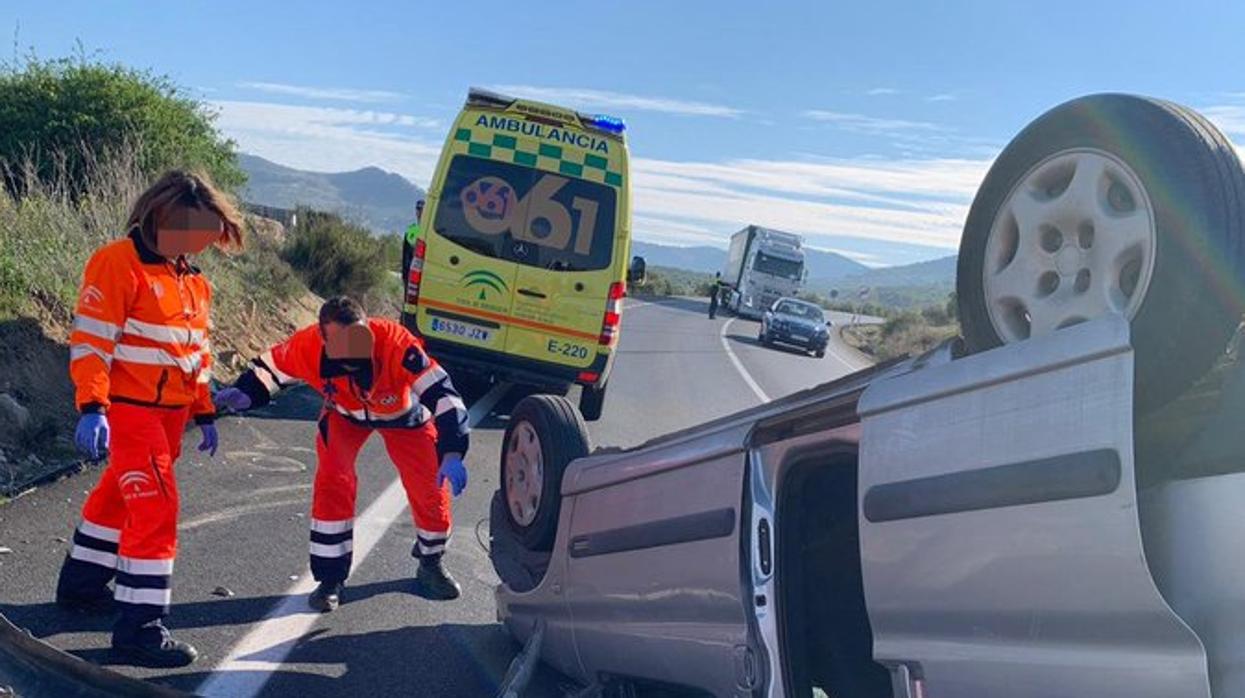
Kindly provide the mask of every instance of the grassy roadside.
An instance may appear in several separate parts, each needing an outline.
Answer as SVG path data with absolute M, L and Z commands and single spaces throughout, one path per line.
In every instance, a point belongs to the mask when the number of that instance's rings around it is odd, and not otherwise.
M 920 313 L 908 312 L 893 317 L 880 324 L 841 327 L 841 334 L 846 343 L 878 361 L 883 361 L 904 356 L 915 356 L 930 350 L 942 342 L 959 334 L 959 323 L 934 307 Z

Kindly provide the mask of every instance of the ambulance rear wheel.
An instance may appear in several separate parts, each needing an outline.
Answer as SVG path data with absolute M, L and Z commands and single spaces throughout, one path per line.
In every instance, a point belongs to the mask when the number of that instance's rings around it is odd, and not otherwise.
M 513 409 L 504 435 L 500 466 L 500 486 L 506 505 L 506 520 L 522 544 L 529 550 L 547 551 L 551 549 L 555 538 L 560 514 L 562 477 L 567 466 L 576 459 L 588 455 L 590 448 L 586 424 L 572 403 L 564 397 L 548 395 L 534 395 L 523 398 Z
M 595 388 L 588 386 L 584 386 L 582 390 L 579 402 L 579 409 L 585 420 L 590 421 L 598 421 L 602 415 L 606 392 L 606 385 L 602 385 L 601 387 Z

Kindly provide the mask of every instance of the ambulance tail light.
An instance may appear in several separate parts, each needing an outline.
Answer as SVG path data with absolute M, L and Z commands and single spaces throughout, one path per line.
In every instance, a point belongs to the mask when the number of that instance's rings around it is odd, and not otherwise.
M 622 302 L 625 295 L 625 284 L 621 282 L 614 282 L 610 286 L 601 332 L 598 344 L 604 346 L 611 346 L 616 342 L 621 321 Z
M 599 380 L 600 376 L 599 372 L 589 371 L 584 371 L 579 373 L 577 380 L 580 384 L 589 385 L 595 384 Z
M 406 303 L 413 305 L 418 303 L 426 250 L 426 241 L 421 238 L 416 241 L 414 248 L 406 286 Z

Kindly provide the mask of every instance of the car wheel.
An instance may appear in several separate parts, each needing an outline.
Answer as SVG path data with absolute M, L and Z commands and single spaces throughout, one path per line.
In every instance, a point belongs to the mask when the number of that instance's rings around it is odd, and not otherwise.
M 535 394 L 521 400 L 512 411 L 504 436 L 500 465 L 501 469 L 500 485 L 506 504 L 506 519 L 525 548 L 544 551 L 551 549 L 557 531 L 561 500 L 561 480 L 566 467 L 573 461 L 589 453 L 589 441 L 586 425 L 572 404 L 563 397 Z
M 590 421 L 595 421 L 599 420 L 602 414 L 606 393 L 607 384 L 597 388 L 584 386 L 581 393 L 579 401 L 579 410 L 585 420 Z
M 1135 357 L 1136 402 L 1139 412 L 1146 412 L 1174 398 L 1203 373 L 1224 348 L 1242 313 L 1242 267 L 1245 260 L 1245 176 L 1231 143 L 1203 117 L 1186 108 L 1168 102 L 1135 96 L 1108 94 L 1080 98 L 1051 109 L 1025 128 L 996 159 L 975 197 L 963 230 L 957 272 L 957 297 L 967 348 L 975 352 L 1049 333 L 1114 312 L 1130 319 Z
M 826 352 L 827 351 L 823 348 L 815 350 L 815 354 L 816 358 L 824 358 Z

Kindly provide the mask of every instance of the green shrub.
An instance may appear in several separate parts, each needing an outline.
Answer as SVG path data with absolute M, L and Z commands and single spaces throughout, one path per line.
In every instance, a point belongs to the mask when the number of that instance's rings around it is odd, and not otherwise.
M 382 244 L 364 228 L 346 222 L 335 214 L 318 212 L 303 208 L 298 211 L 298 223 L 290 232 L 282 257 L 301 275 L 307 286 L 321 296 L 349 295 L 358 298 L 364 298 L 381 282 L 388 270 Z
M 221 186 L 232 190 L 245 182 L 245 175 L 237 164 L 233 142 L 221 136 L 213 126 L 215 115 L 207 105 L 191 97 L 165 76 L 81 57 L 46 60 L 31 57 L 13 64 L 0 65 L 0 163 L 4 164 L 7 189 L 20 194 L 37 185 L 31 181 L 58 182 L 72 197 L 87 193 L 96 182 L 99 158 L 127 151 L 143 180 L 149 180 L 170 167 L 204 168 Z

